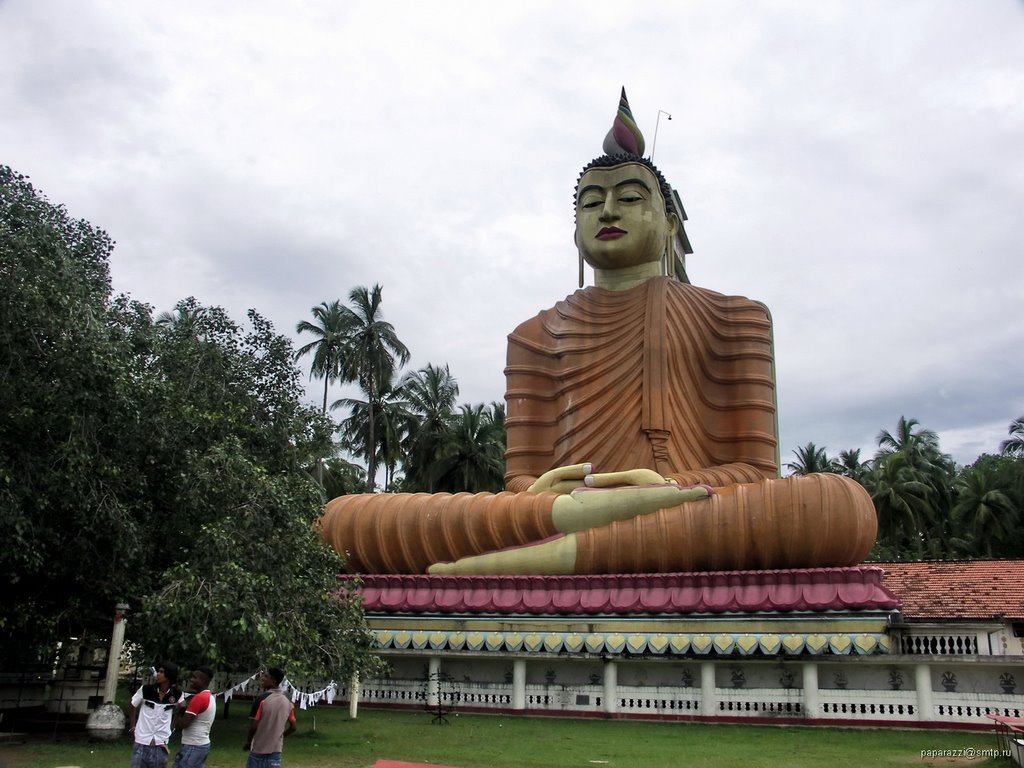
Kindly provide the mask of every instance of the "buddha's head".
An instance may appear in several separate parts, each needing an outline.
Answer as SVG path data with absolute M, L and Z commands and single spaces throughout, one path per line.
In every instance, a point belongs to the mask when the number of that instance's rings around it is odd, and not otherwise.
M 671 189 L 658 169 L 643 156 L 644 139 L 632 120 L 623 90 L 615 122 L 604 143 L 605 154 L 589 163 L 583 170 L 577 184 L 575 200 L 576 218 L 575 241 L 582 259 L 594 268 L 599 284 L 606 283 L 619 270 L 641 271 L 647 278 L 660 273 L 660 267 L 667 254 L 673 253 L 671 244 L 680 223 L 672 207 Z

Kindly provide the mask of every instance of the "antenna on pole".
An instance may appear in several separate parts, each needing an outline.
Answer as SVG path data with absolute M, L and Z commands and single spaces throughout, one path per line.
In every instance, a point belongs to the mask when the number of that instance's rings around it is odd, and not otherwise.
M 659 109 L 656 121 L 656 127 L 652 144 L 652 151 L 649 159 L 653 162 L 657 139 L 661 115 L 666 115 L 668 120 L 672 120 L 672 115 L 665 111 Z

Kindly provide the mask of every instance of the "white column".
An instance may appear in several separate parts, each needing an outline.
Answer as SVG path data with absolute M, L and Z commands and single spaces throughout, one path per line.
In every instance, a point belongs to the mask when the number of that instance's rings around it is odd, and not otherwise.
M 808 662 L 802 665 L 803 690 L 804 702 L 803 700 L 804 715 L 808 718 L 821 718 L 821 712 L 819 698 L 819 684 L 818 667 L 816 662 Z
M 358 702 L 360 691 L 360 679 L 358 671 L 353 673 L 350 683 L 350 692 L 349 715 L 351 719 L 357 719 L 358 706 Z
M 436 656 L 430 656 L 428 662 L 428 680 L 427 703 L 429 707 L 438 707 L 439 699 L 440 682 L 439 678 L 440 674 L 440 658 Z
M 104 692 L 104 703 L 113 702 L 115 698 L 118 680 L 120 656 L 122 650 L 126 625 L 125 616 L 129 606 L 123 603 L 118 603 L 115 607 L 115 614 L 107 664 Z
M 716 691 L 715 670 L 714 662 L 710 661 L 702 661 L 700 666 L 701 688 L 701 715 L 708 717 L 716 715 L 718 706 Z
M 603 693 L 603 711 L 607 713 L 614 713 L 618 712 L 617 671 L 616 661 L 606 660 L 604 664 Z
M 920 663 L 915 666 L 915 685 L 917 697 L 918 715 L 918 719 L 924 721 L 930 721 L 935 719 L 932 696 L 932 689 L 931 674 L 929 665 L 925 663 Z
M 526 661 L 523 659 L 515 659 L 513 662 L 513 682 L 512 705 L 513 710 L 526 710 Z

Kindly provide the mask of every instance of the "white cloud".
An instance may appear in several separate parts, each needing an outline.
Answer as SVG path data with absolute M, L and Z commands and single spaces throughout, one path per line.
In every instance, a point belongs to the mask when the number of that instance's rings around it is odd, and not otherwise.
M 385 314 L 413 350 L 413 365 L 449 362 L 467 401 L 500 399 L 505 336 L 517 323 L 575 289 L 570 194 L 580 167 L 598 152 L 623 83 L 650 145 L 659 108 L 674 116 L 659 123 L 656 161 L 684 198 L 695 253 L 687 264 L 694 283 L 766 301 L 776 321 L 783 455 L 810 440 L 834 450 L 873 445 L 873 436 L 905 414 L 938 431 L 960 462 L 1024 410 L 1019 388 L 1024 329 L 1014 321 L 1024 295 L 1017 220 L 1024 205 L 1024 172 L 1018 158 L 1024 119 L 1024 15 L 1015 3 L 651 3 L 625 16 L 614 3 L 400 4 L 319 2 L 286 11 L 279 3 L 131 3 L 8 0 L 0 6 L 0 161 L 28 174 L 52 199 L 109 231 L 119 241 L 112 263 L 116 287 L 165 310 L 186 294 L 227 308 L 238 318 L 253 305 L 287 333 L 320 301 L 345 297 L 353 285 L 384 285 Z

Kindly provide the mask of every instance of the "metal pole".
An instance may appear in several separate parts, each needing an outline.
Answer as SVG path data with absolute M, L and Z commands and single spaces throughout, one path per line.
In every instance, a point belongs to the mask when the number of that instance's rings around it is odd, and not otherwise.
M 656 127 L 652 144 L 650 159 L 653 162 L 657 139 L 659 125 L 661 115 L 663 114 L 667 116 L 668 120 L 672 120 L 672 115 L 664 110 L 659 110 L 656 121 Z

